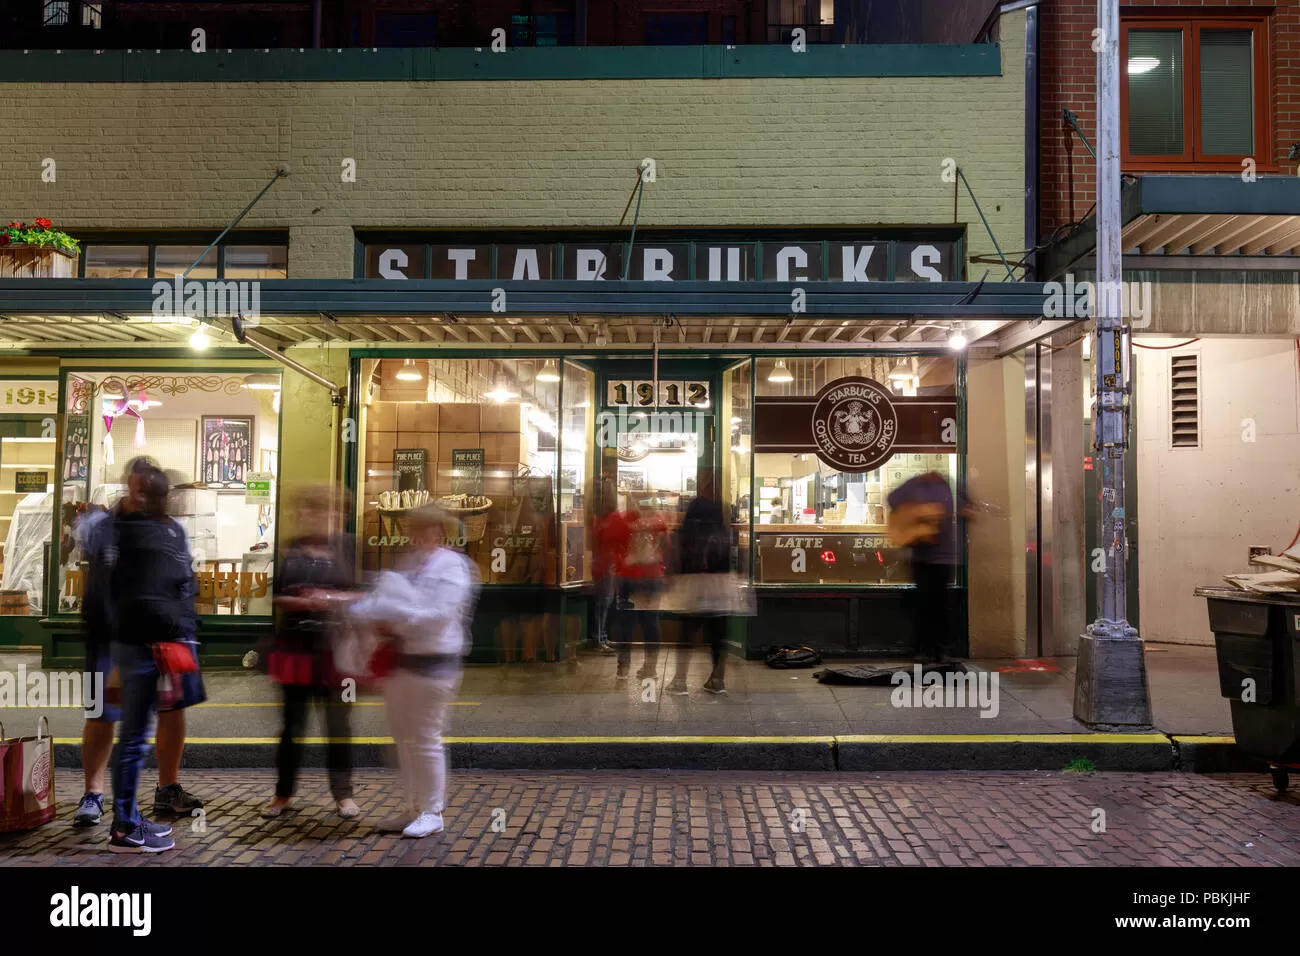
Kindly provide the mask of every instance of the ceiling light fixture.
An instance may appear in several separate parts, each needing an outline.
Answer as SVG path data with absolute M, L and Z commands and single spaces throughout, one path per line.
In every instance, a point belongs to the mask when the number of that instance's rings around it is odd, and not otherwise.
M 396 380 L 407 382 L 417 382 L 422 380 L 422 376 L 418 368 L 414 359 L 407 358 L 401 367 L 394 376 Z
M 948 340 L 948 346 L 952 349 L 958 351 L 965 349 L 967 342 L 962 326 L 959 322 L 954 328 L 951 333 Z
M 772 383 L 788 383 L 793 381 L 793 375 L 787 367 L 784 359 L 779 359 L 768 377 L 768 381 Z
M 912 377 L 912 372 L 909 364 L 906 358 L 899 358 L 894 368 L 889 374 L 889 378 L 891 382 L 904 382 L 909 381 Z
M 537 381 L 550 383 L 559 382 L 561 379 L 554 359 L 547 359 L 541 370 L 537 375 Z
M 201 324 L 198 329 L 191 336 L 189 342 L 191 348 L 201 351 L 207 349 L 212 341 Z

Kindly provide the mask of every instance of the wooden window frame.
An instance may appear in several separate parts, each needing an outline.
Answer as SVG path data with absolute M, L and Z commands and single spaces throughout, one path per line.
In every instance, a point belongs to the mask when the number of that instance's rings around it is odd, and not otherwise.
M 1254 11 L 1235 14 L 1229 9 L 1208 17 L 1189 16 L 1185 10 L 1162 15 L 1154 11 L 1122 19 L 1120 42 L 1121 81 L 1120 85 L 1122 166 L 1128 172 L 1242 172 L 1242 159 L 1253 158 L 1258 172 L 1280 172 L 1274 160 L 1272 110 L 1273 86 L 1270 66 L 1269 15 Z M 1127 71 L 1129 36 L 1131 30 L 1173 29 L 1182 30 L 1184 62 L 1184 94 L 1183 98 L 1185 147 L 1182 156 L 1144 156 L 1131 153 L 1129 138 L 1129 88 Z M 1249 155 L 1207 155 L 1201 151 L 1200 34 L 1205 29 L 1252 30 L 1254 135 L 1254 148 Z

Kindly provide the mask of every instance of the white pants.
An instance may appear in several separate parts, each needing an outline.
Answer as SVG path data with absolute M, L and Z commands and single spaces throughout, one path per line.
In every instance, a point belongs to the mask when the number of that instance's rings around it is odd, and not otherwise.
M 448 763 L 442 739 L 446 728 L 449 708 L 459 689 L 461 674 L 436 677 L 422 675 L 398 668 L 390 674 L 384 685 L 384 695 L 390 732 L 396 747 L 406 806 L 413 816 L 426 811 L 441 813 L 444 808 Z

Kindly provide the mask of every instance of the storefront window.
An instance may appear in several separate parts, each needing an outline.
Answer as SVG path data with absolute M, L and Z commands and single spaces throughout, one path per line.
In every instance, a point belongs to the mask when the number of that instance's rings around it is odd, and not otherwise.
M 216 248 L 208 250 L 200 263 L 194 264 L 204 252 L 204 246 L 161 246 L 156 247 L 156 259 L 155 276 L 161 278 L 171 278 L 185 273 L 191 266 L 195 267 L 188 273 L 188 278 L 199 279 L 210 279 L 217 278 L 218 262 L 218 253 Z
M 46 571 L 50 556 L 54 496 L 56 444 L 54 424 L 57 411 L 57 382 L 52 380 L 0 381 L 0 542 L 4 542 L 0 557 L 3 567 L 0 602 L 4 614 L 40 614 L 44 613 Z
M 437 501 L 461 522 L 458 544 L 477 564 L 484 584 L 555 584 L 560 580 L 557 511 L 561 504 L 571 513 L 580 512 L 580 467 L 571 488 L 559 481 L 560 379 L 556 361 L 542 358 L 441 360 L 407 358 L 364 361 L 363 421 L 366 455 L 358 518 L 361 535 L 360 560 L 364 571 L 391 568 L 409 545 L 405 516 L 424 501 Z M 565 368 L 566 379 L 582 380 L 578 370 Z
M 224 262 L 223 274 L 226 279 L 245 280 L 268 279 L 287 279 L 287 247 L 275 245 L 227 246 L 223 248 Z
M 737 552 L 737 569 L 746 576 L 750 570 L 752 473 L 753 409 L 751 397 L 754 365 L 750 359 L 723 372 L 722 431 L 730 436 L 721 452 L 722 472 L 721 499 L 730 506 Z
M 897 584 L 911 581 L 906 554 L 888 539 L 889 493 L 917 474 L 936 471 L 955 487 L 958 476 L 955 362 L 949 357 L 869 357 L 757 359 L 753 419 L 753 472 L 749 506 L 756 541 L 755 582 L 766 584 Z M 739 512 L 747 506 L 740 485 L 732 484 Z
M 158 374 L 115 371 L 73 374 L 68 377 L 62 468 L 59 610 L 72 613 L 80 609 L 85 562 L 75 542 L 75 524 L 89 511 L 113 507 L 125 489 L 124 469 L 135 457 L 146 456 L 170 475 L 173 490 L 168 509 L 186 531 L 199 580 L 198 612 L 219 615 L 270 615 L 274 557 L 276 472 L 279 432 L 280 374 Z

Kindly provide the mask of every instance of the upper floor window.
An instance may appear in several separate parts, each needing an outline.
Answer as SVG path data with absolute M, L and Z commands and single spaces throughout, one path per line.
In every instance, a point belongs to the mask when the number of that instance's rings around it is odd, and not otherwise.
M 1120 55 L 1124 73 L 1121 87 L 1124 166 L 1136 169 L 1173 169 L 1184 167 L 1239 169 L 1241 158 L 1252 157 L 1263 164 L 1271 161 L 1271 145 L 1266 18 L 1260 17 L 1220 17 L 1203 19 L 1158 18 L 1126 20 L 1122 26 Z
M 511 19 L 510 47 L 537 46 L 572 46 L 574 42 L 574 19 L 572 13 L 552 13 L 535 15 L 528 14 L 514 15 Z
M 804 29 L 807 42 L 832 42 L 834 30 L 834 0 L 768 0 L 767 20 L 768 42 L 786 44 L 791 42 L 794 28 Z
M 241 242 L 223 242 L 210 251 L 195 265 L 209 242 L 197 239 L 184 243 L 157 243 L 138 237 L 90 238 L 83 241 L 81 261 L 84 278 L 152 278 L 171 279 L 190 270 L 187 277 L 195 279 L 287 279 L 288 246 L 260 240 L 275 240 L 275 235 L 249 237 Z

